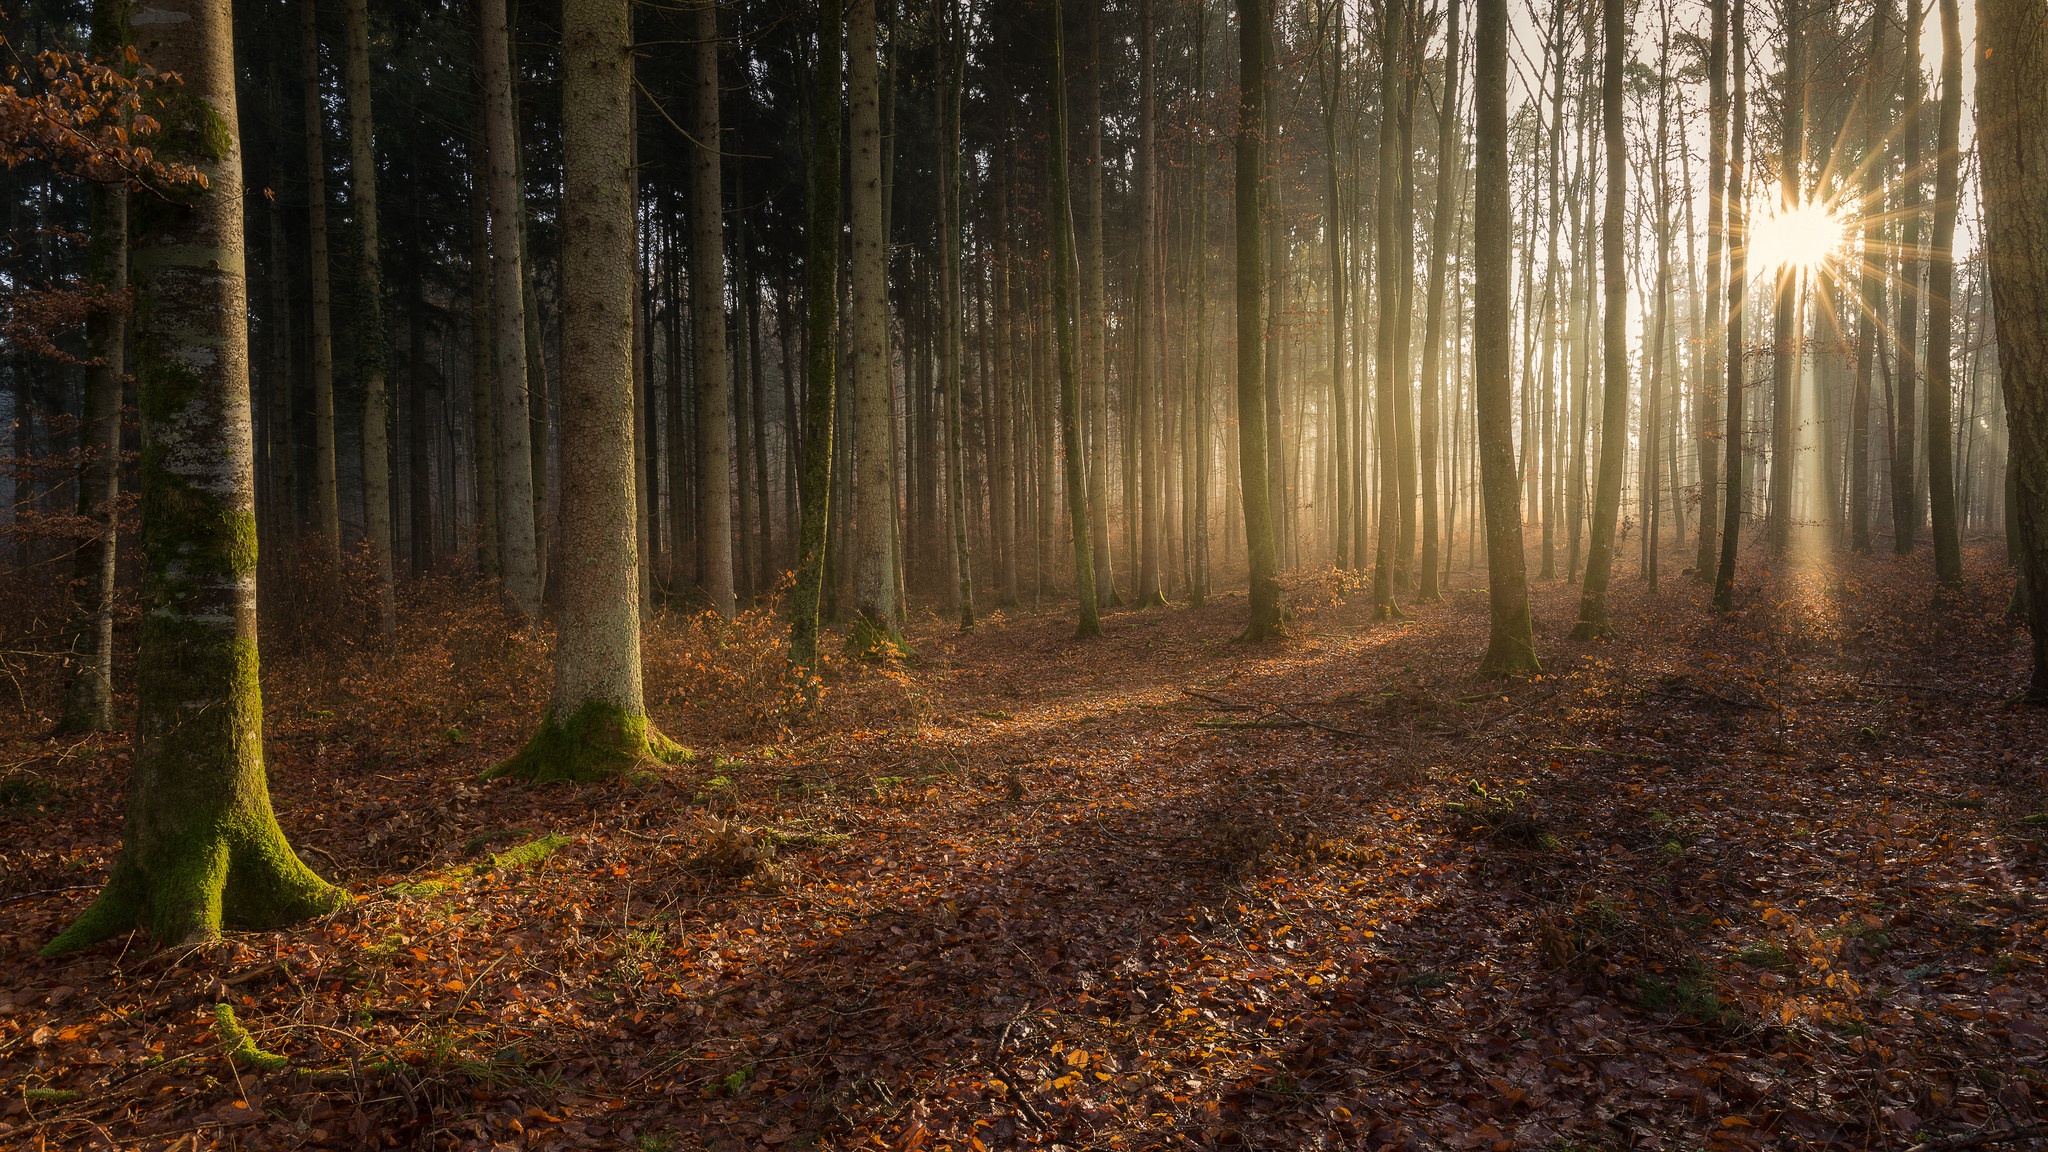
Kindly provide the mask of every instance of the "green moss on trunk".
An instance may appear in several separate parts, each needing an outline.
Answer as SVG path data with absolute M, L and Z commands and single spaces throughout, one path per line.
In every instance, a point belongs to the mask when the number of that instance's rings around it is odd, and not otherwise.
M 533 783 L 564 781 L 590 782 L 618 777 L 651 762 L 671 760 L 681 749 L 654 729 L 644 713 L 634 713 L 611 703 L 592 701 L 581 706 L 564 721 L 552 707 L 544 717 L 540 728 L 518 754 L 485 772 L 484 779 L 515 779 Z

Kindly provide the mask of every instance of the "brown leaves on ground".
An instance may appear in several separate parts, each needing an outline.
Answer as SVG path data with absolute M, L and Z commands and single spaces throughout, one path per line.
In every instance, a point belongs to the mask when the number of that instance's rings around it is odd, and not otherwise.
M 926 622 L 904 667 L 833 666 L 823 715 L 800 723 L 780 711 L 772 618 L 664 623 L 647 640 L 656 721 L 696 756 L 635 784 L 530 790 L 473 783 L 540 713 L 545 653 L 451 590 L 422 594 L 397 650 L 290 648 L 267 630 L 271 789 L 295 844 L 363 899 L 323 923 L 166 952 L 137 939 L 57 962 L 33 954 L 89 898 L 117 843 L 123 743 L 14 744 L 8 771 L 0 966 L 1 1143 L 26 1147 L 639 1148 L 1906 1148 L 1920 1139 L 2020 1131 L 2044 1112 L 2043 713 L 2006 702 L 2025 670 L 2025 633 L 2005 620 L 2006 571 L 1983 553 L 1965 589 L 1937 604 L 1921 562 L 1875 560 L 1816 575 L 1756 576 L 1741 613 L 1713 618 L 1691 584 L 1652 598 L 1618 588 L 1616 642 L 1564 644 L 1574 588 L 1539 584 L 1545 676 L 1504 686 L 1470 678 L 1485 637 L 1483 595 L 1468 585 L 1388 626 L 1321 585 L 1298 588 L 1290 642 L 1233 645 L 1243 604 L 1109 613 L 1102 640 L 1074 642 L 1064 614 L 1009 614 L 964 637 Z M 222 1002 L 282 1073 L 228 1061 L 214 1011 Z

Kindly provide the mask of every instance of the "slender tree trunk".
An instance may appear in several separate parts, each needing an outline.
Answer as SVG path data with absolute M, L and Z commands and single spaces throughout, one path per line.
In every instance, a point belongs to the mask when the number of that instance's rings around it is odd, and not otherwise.
M 327 209 L 324 99 L 320 77 L 317 0 L 299 0 L 307 172 L 310 298 L 310 363 L 314 409 L 314 479 L 312 497 L 312 517 L 315 534 L 330 566 L 339 562 L 340 546 L 333 369 L 331 288 Z
M 511 84 L 511 45 L 505 0 L 478 0 L 492 242 L 496 363 L 500 552 L 507 603 L 530 627 L 539 623 L 541 589 L 535 518 L 536 494 L 527 381 L 529 377 L 520 173 L 516 137 L 516 111 Z
M 1727 187 L 1727 102 L 1728 0 L 1711 0 L 1711 27 L 1708 52 L 1709 92 L 1709 150 L 1706 293 L 1706 320 L 1701 357 L 1703 372 L 1698 418 L 1700 514 L 1694 577 L 1703 582 L 1711 581 L 1717 545 L 1719 486 L 1718 460 L 1712 450 L 1719 428 L 1720 379 L 1724 356 L 1719 330 L 1724 318 L 1723 306 L 1726 203 L 1731 194 L 1740 195 L 1740 190 Z M 1875 175 L 1875 165 L 1869 165 L 1867 179 Z
M 376 162 L 370 82 L 367 0 L 346 0 L 347 44 L 345 74 L 351 129 L 351 188 L 358 244 L 358 273 L 354 331 L 355 359 L 364 391 L 361 446 L 365 534 L 375 581 L 380 631 L 388 636 L 396 630 L 390 510 L 389 407 L 384 328 Z
M 699 0 L 693 5 L 695 70 L 693 95 L 691 296 L 694 314 L 695 392 L 697 406 L 700 587 L 712 610 L 728 620 L 737 612 L 733 538 L 732 383 L 725 305 L 726 284 L 717 13 L 716 0 Z
M 1906 555 L 1913 551 L 1922 514 L 1915 474 L 1917 456 L 1917 396 L 1919 375 L 1919 312 L 1925 302 L 1919 285 L 1922 273 L 1921 234 L 1923 192 L 1921 107 L 1925 100 L 1921 63 L 1921 29 L 1924 11 L 1921 0 L 1908 0 L 1905 37 L 1901 65 L 1905 78 L 1904 105 L 1899 132 L 1902 159 L 1898 290 L 1898 314 L 1893 326 L 1897 352 L 1891 470 L 1895 554 Z
M 207 184 L 165 197 L 138 197 L 133 227 L 136 368 L 144 437 L 140 477 L 144 613 L 139 640 L 137 737 L 122 846 L 98 899 L 43 951 L 47 956 L 73 951 L 140 925 L 168 945 L 216 936 L 223 924 L 266 929 L 328 912 L 349 900 L 300 862 L 279 827 L 269 802 L 263 758 L 257 634 L 254 454 L 249 394 L 241 168 L 229 0 L 155 0 L 154 19 L 138 37 L 141 58 L 183 77 L 178 100 L 162 112 L 164 151 L 199 170 Z
M 941 137 L 937 151 L 940 168 L 941 307 L 941 326 L 947 456 L 946 489 L 947 518 L 950 523 L 960 627 L 965 631 L 975 626 L 972 558 L 969 547 L 965 447 L 962 422 L 964 336 L 962 322 L 961 257 L 961 114 L 967 35 L 966 14 L 955 0 L 942 0 L 942 17 L 947 35 L 943 44 L 945 75 L 939 92 Z M 1090 129 L 1097 143 L 1091 166 L 1095 211 L 1099 212 L 1099 122 Z M 1087 311 L 1093 331 L 1100 306 L 1099 289 Z M 1090 347 L 1094 347 L 1100 336 L 1091 336 Z M 1099 215 L 1094 239 L 1099 243 Z M 1090 483 L 1099 483 L 1099 468 Z
M 1401 505 L 1396 390 L 1406 385 L 1396 377 L 1396 341 L 1401 280 L 1409 275 L 1399 262 L 1398 230 L 1409 225 L 1398 216 L 1399 140 L 1396 109 L 1400 96 L 1400 61 L 1406 0 L 1383 0 L 1380 6 L 1381 74 L 1381 112 L 1376 199 L 1376 292 L 1379 308 L 1375 355 L 1376 456 L 1379 488 L 1373 592 L 1374 614 L 1378 619 L 1402 617 L 1395 599 Z
M 1732 116 L 1728 137 L 1728 163 L 1725 249 L 1728 261 L 1728 296 L 1725 313 L 1726 428 L 1723 440 L 1726 491 L 1722 503 L 1723 523 L 1713 602 L 1718 611 L 1733 609 L 1735 577 L 1746 487 L 1743 475 L 1744 393 L 1745 368 L 1743 331 L 1746 288 L 1746 253 L 1747 233 L 1745 203 L 1744 144 L 1747 128 L 1746 87 L 1747 45 L 1745 0 L 1732 0 L 1730 22 L 1733 90 Z
M 1958 0 L 1939 0 L 1942 46 L 1932 244 L 1928 264 L 1929 317 L 1927 339 L 1926 418 L 1931 525 L 1937 578 L 1947 584 L 1958 584 L 1963 577 L 1953 454 L 1951 358 L 1954 265 L 1953 250 L 1959 199 L 1961 72 Z
M 1163 448 L 1158 415 L 1161 388 L 1160 351 L 1156 344 L 1161 320 L 1155 309 L 1160 256 L 1158 242 L 1158 182 L 1156 176 L 1155 85 L 1152 0 L 1138 0 L 1137 44 L 1139 67 L 1139 131 L 1134 182 L 1138 205 L 1133 340 L 1135 348 L 1135 404 L 1138 431 L 1140 504 L 1140 556 L 1136 595 L 1139 608 L 1164 604 L 1161 583 Z
M 800 697 L 808 709 L 819 701 L 817 641 L 820 594 L 824 584 L 836 413 L 836 357 L 839 265 L 842 33 L 840 0 L 819 0 L 813 129 L 807 178 L 806 271 L 805 298 L 807 314 L 805 413 L 803 447 L 802 521 L 798 532 L 795 580 L 790 601 L 791 623 L 789 666 L 798 679 Z
M 1611 634 L 1606 599 L 1613 566 L 1627 441 L 1628 396 L 1626 307 L 1627 281 L 1624 257 L 1627 156 L 1623 128 L 1623 75 L 1628 49 L 1622 0 L 1602 0 L 1603 73 L 1602 78 L 1602 116 L 1606 165 L 1604 218 L 1602 224 L 1604 394 L 1592 532 L 1578 620 L 1571 633 L 1572 639 L 1591 639 Z
M 520 753 L 489 774 L 536 781 L 596 779 L 629 770 L 667 744 L 649 725 L 642 694 L 635 519 L 633 350 L 634 250 L 630 0 L 563 0 L 562 411 L 560 480 L 563 555 L 576 558 L 558 571 L 553 693 L 539 730 Z
M 1447 4 L 1444 90 L 1439 112 L 1438 173 L 1432 220 L 1421 385 L 1421 479 L 1422 525 L 1421 556 L 1416 594 L 1418 601 L 1441 600 L 1437 584 L 1440 564 L 1438 529 L 1438 432 L 1440 397 L 1443 381 L 1444 307 L 1448 251 L 1462 182 L 1461 146 L 1458 136 L 1459 10 L 1457 0 Z
M 1264 159 L 1263 139 L 1267 100 L 1266 79 L 1270 23 L 1267 0 L 1236 0 L 1240 26 L 1239 106 L 1235 148 L 1238 374 L 1237 395 L 1240 480 L 1249 566 L 1249 622 L 1242 638 L 1255 643 L 1281 633 L 1281 599 L 1267 469 L 1267 437 L 1278 432 L 1267 427 L 1266 383 L 1263 378 L 1265 323 L 1262 306 L 1266 275 L 1260 209 Z
M 1792 497 L 1797 449 L 1796 434 L 1800 419 L 1795 407 L 1795 389 L 1803 358 L 1801 315 L 1802 269 L 1788 262 L 1778 268 L 1773 332 L 1771 457 L 1767 520 L 1767 541 L 1772 555 L 1783 558 L 1789 547 L 1793 516 Z M 1798 208 L 1803 198 L 1804 61 L 1804 16 L 1799 0 L 1784 0 L 1783 7 L 1788 48 L 1784 60 L 1780 123 L 1780 212 L 1789 214 Z
M 1077 270 L 1069 181 L 1069 159 L 1063 15 L 1061 0 L 1052 0 L 1048 33 L 1051 45 L 1046 97 L 1049 111 L 1051 220 L 1053 235 L 1052 301 L 1058 377 L 1060 442 L 1064 460 L 1064 481 L 1079 603 L 1078 638 L 1100 635 L 1091 555 L 1092 543 L 1082 450 L 1079 380 L 1076 362 L 1075 309 Z M 1141 25 L 1148 18 L 1150 0 L 1141 0 Z M 1141 33 L 1141 52 L 1146 37 Z
M 1882 86 L 1886 28 L 1892 19 L 1890 0 L 1878 0 L 1870 19 L 1871 37 L 1867 66 L 1859 84 L 1858 98 L 1865 155 L 1861 179 L 1862 215 L 1861 272 L 1859 286 L 1860 311 L 1855 352 L 1855 376 L 1850 435 L 1850 547 L 1857 553 L 1871 552 L 1869 524 L 1871 476 L 1869 445 L 1873 363 L 1882 302 L 1882 167 L 1878 159 L 1884 147 L 1886 91 Z
M 879 0 L 852 0 L 848 10 L 848 98 L 850 107 L 852 238 L 852 324 L 855 457 L 855 598 L 866 635 L 859 642 L 864 650 L 895 642 L 897 617 L 893 525 L 896 514 L 894 481 L 887 301 L 887 246 L 884 231 L 884 201 L 877 7 Z
M 1474 377 L 1487 542 L 1491 639 L 1479 667 L 1484 677 L 1539 673 L 1528 597 L 1512 427 L 1511 364 L 1511 223 L 1508 162 L 1507 65 L 1509 27 L 1506 0 L 1476 0 L 1474 84 L 1476 123 Z M 1618 25 L 1620 0 L 1606 0 L 1615 13 L 1609 20 Z
M 1086 262 L 1083 286 L 1083 373 L 1090 412 L 1087 478 L 1097 606 L 1114 607 L 1120 602 L 1116 587 L 1108 518 L 1109 434 L 1106 281 L 1104 234 L 1102 82 L 1100 4 L 1088 4 L 1088 81 L 1084 87 L 1083 114 L 1087 121 L 1086 204 L 1083 219 L 1083 245 Z

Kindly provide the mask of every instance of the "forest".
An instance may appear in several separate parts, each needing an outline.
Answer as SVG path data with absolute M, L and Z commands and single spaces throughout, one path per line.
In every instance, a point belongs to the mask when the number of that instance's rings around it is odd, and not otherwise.
M 2044 0 L 4 0 L 0 8 L 0 1149 L 870 1150 L 2048 1149 L 2048 11 Z

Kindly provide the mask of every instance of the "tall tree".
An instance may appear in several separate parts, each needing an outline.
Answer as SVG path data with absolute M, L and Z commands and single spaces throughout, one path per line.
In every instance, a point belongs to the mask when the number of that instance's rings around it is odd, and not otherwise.
M 816 707 L 819 697 L 817 644 L 820 596 L 824 584 L 836 418 L 837 334 L 839 265 L 842 33 L 840 0 L 820 0 L 816 23 L 817 42 L 813 91 L 813 117 L 807 176 L 805 394 L 801 507 L 795 577 L 790 599 L 791 629 L 789 664 L 799 680 L 799 693 L 807 706 Z
M 936 154 L 940 174 L 941 326 L 947 467 L 945 478 L 946 521 L 950 523 L 960 627 L 964 630 L 975 627 L 972 557 L 969 552 L 962 408 L 963 346 L 961 275 L 961 111 L 968 30 L 965 12 L 956 0 L 939 0 L 939 15 L 945 35 L 941 43 L 943 76 L 937 90 L 940 139 Z
M 730 620 L 736 612 L 732 499 L 732 386 L 727 331 L 725 247 L 717 12 L 716 0 L 697 0 L 692 4 L 694 44 L 690 294 L 693 308 L 699 519 L 700 589 L 713 611 Z
M 121 851 L 97 900 L 43 950 L 47 956 L 70 952 L 139 925 L 167 945 L 211 937 L 225 924 L 257 929 L 278 926 L 333 910 L 349 899 L 300 862 L 274 818 L 264 770 L 256 620 L 256 519 L 242 207 L 243 194 L 229 0 L 156 0 L 138 46 L 143 61 L 184 78 L 177 93 L 151 110 L 163 125 L 159 151 L 195 167 L 205 180 L 163 196 L 138 197 L 133 232 L 137 387 L 144 434 L 140 478 L 144 599 L 153 606 L 142 618 L 138 650 L 137 737 Z
M 358 249 L 354 342 L 357 373 L 364 389 L 361 448 L 365 535 L 373 569 L 380 630 L 388 636 L 396 627 L 392 542 L 388 425 L 389 411 L 382 298 L 383 287 L 379 232 L 377 183 L 370 76 L 367 0 L 346 0 L 345 81 L 351 128 L 351 195 Z
M 121 413 L 125 357 L 126 316 L 123 309 L 95 307 L 87 319 L 87 364 L 81 416 L 77 511 L 91 531 L 74 553 L 72 580 L 71 645 L 64 710 L 55 728 L 59 734 L 113 729 L 113 613 L 116 584 Z M 87 279 L 94 289 L 113 297 L 125 296 L 128 286 L 128 189 L 120 182 L 98 181 L 90 187 Z M 128 43 L 131 0 L 95 0 L 91 20 L 92 55 L 102 60 L 118 58 Z
M 1726 250 L 1729 263 L 1725 322 L 1726 426 L 1722 445 L 1725 455 L 1721 545 L 1714 585 L 1713 606 L 1720 611 L 1732 610 L 1741 523 L 1745 508 L 1746 486 L 1743 475 L 1744 391 L 1744 325 L 1747 229 L 1745 202 L 1744 145 L 1747 129 L 1747 45 L 1745 0 L 1731 0 L 1730 35 L 1733 93 L 1728 143 Z
M 1343 93 L 1343 64 L 1345 48 L 1345 6 L 1342 0 L 1323 0 L 1320 16 L 1324 31 L 1318 42 L 1317 66 L 1321 90 L 1325 148 L 1325 228 L 1328 258 L 1332 449 L 1335 459 L 1335 527 L 1334 554 L 1337 567 L 1350 568 L 1351 490 L 1346 368 L 1348 364 L 1346 287 L 1350 276 L 1345 263 L 1345 205 L 1341 188 L 1341 137 L 1339 123 Z M 1207 190 L 1197 188 L 1197 197 L 1205 196 Z
M 849 104 L 852 271 L 851 324 L 855 490 L 854 573 L 856 608 L 860 616 L 858 646 L 869 651 L 895 645 L 899 607 L 896 595 L 894 528 L 897 510 L 893 474 L 894 447 L 887 307 L 887 251 L 877 0 L 852 0 L 848 10 L 848 100 Z
M 1419 601 L 1436 601 L 1439 597 L 1438 456 L 1439 399 L 1443 384 L 1444 312 L 1447 260 L 1452 239 L 1452 224 L 1458 215 L 1463 173 L 1459 137 L 1459 0 L 1449 0 L 1447 7 L 1443 97 L 1439 107 L 1438 170 L 1432 217 L 1421 383 L 1420 467 L 1422 515 L 1420 564 L 1415 595 Z
M 1602 265 L 1604 285 L 1602 345 L 1604 389 L 1593 520 L 1578 620 L 1570 636 L 1580 641 L 1610 634 L 1606 598 L 1613 567 L 1627 441 L 1628 390 L 1626 305 L 1627 277 L 1624 260 L 1627 155 L 1623 127 L 1623 77 L 1628 48 L 1624 15 L 1625 0 L 1602 0 L 1602 120 L 1606 163 L 1604 216 L 1601 227 Z
M 1803 356 L 1801 311 L 1804 268 L 1793 261 L 1783 261 L 1777 267 L 1772 353 L 1772 422 L 1766 540 L 1772 555 L 1782 557 L 1789 547 L 1793 516 L 1792 499 L 1799 417 L 1795 408 L 1797 378 Z M 1780 98 L 1779 213 L 1789 217 L 1799 209 L 1803 196 L 1806 29 L 1800 0 L 1782 0 L 1786 45 Z
M 1405 9 L 1410 0 L 1380 0 L 1380 116 L 1376 213 L 1376 293 L 1379 306 L 1375 350 L 1375 414 L 1379 486 L 1375 560 L 1372 584 L 1374 613 L 1377 618 L 1401 618 L 1395 595 L 1399 563 L 1400 523 L 1404 502 L 1401 489 L 1397 389 L 1406 390 L 1406 381 L 1397 377 L 1397 337 L 1402 283 L 1410 274 L 1401 264 L 1398 232 L 1410 226 L 1399 214 L 1401 198 L 1395 189 L 1400 176 L 1400 144 L 1397 108 L 1400 101 Z
M 538 550 L 533 437 L 529 407 L 528 318 L 516 110 L 511 81 L 511 43 L 506 0 L 478 0 L 491 242 L 497 420 L 499 543 L 503 585 L 508 606 L 529 625 L 537 625 L 541 609 L 540 555 Z
M 633 379 L 634 246 L 630 0 L 563 0 L 562 394 L 560 440 L 561 543 L 567 562 L 556 573 L 557 622 L 552 699 L 540 727 L 522 751 L 489 774 L 535 781 L 598 779 L 628 770 L 668 745 L 649 724 L 642 693 L 634 467 L 635 409 Z
M 1087 5 L 1088 79 L 1083 89 L 1088 147 L 1085 183 L 1087 205 L 1083 217 L 1085 268 L 1083 287 L 1083 379 L 1088 390 L 1089 434 L 1087 477 L 1097 606 L 1108 607 L 1121 603 L 1116 589 L 1108 517 L 1109 438 L 1108 399 L 1108 314 L 1105 307 L 1106 271 L 1104 254 L 1103 133 L 1100 4 Z
M 1133 307 L 1134 380 L 1140 466 L 1140 553 L 1136 597 L 1139 608 L 1164 604 L 1160 573 L 1164 529 L 1162 488 L 1165 479 L 1159 413 L 1161 399 L 1158 301 L 1159 227 L 1156 150 L 1153 0 L 1138 0 L 1139 132 L 1134 183 L 1137 200 L 1138 250 Z
M 1500 676 L 1539 672 L 1528 596 L 1512 424 L 1511 297 L 1512 228 L 1508 161 L 1507 64 L 1509 25 L 1506 0 L 1476 0 L 1474 73 L 1476 170 L 1474 232 L 1474 374 L 1482 490 L 1486 523 L 1491 637 L 1480 666 L 1481 675 Z M 1606 0 L 1617 11 L 1622 0 Z
M 1281 592 L 1277 578 L 1277 554 L 1266 461 L 1266 438 L 1279 430 L 1267 428 L 1265 384 L 1263 379 L 1265 320 L 1262 305 L 1266 269 L 1262 251 L 1261 204 L 1270 16 L 1265 0 L 1237 0 L 1240 50 L 1239 102 L 1235 144 L 1235 220 L 1237 271 L 1237 399 L 1240 481 L 1249 568 L 1249 622 L 1241 639 L 1256 643 L 1276 636 L 1282 631 Z
M 1920 253 L 1924 172 L 1922 166 L 1924 82 L 1921 65 L 1921 32 L 1924 10 L 1921 0 L 1908 0 L 1906 26 L 1900 65 L 1904 78 L 1903 109 L 1898 136 L 1903 171 L 1900 177 L 1898 311 L 1893 325 L 1897 352 L 1892 411 L 1893 436 L 1891 464 L 1894 552 L 1901 556 L 1913 552 L 1921 516 L 1921 504 L 1915 473 L 1917 450 L 1917 395 L 1920 372 L 1919 312 L 1925 302 L 1918 283 L 1924 267 Z
M 1728 108 L 1727 65 L 1728 43 L 1728 0 L 1710 0 L 1711 26 L 1708 47 L 1709 111 L 1709 156 L 1706 279 L 1706 331 L 1701 333 L 1703 382 L 1698 413 L 1699 470 L 1701 501 L 1694 577 L 1710 583 L 1716 559 L 1719 463 L 1712 449 L 1719 430 L 1720 378 L 1724 349 L 1719 337 L 1723 316 L 1725 233 L 1727 214 L 1727 130 Z
M 330 564 L 339 562 L 340 542 L 332 338 L 331 277 L 327 215 L 325 102 L 321 81 L 317 0 L 299 0 L 307 187 L 309 254 L 309 363 L 313 395 L 315 444 L 311 508 L 314 531 L 319 545 Z
M 1976 116 L 1985 230 L 1984 249 L 1992 291 L 2001 381 L 2011 436 L 2011 471 L 2019 541 L 2018 558 L 2031 637 L 2032 669 L 2026 700 L 2048 706 L 2048 594 L 2048 481 L 2048 311 L 2048 134 L 2040 130 L 2048 120 L 2048 0 L 1981 0 L 1977 7 L 1978 42 L 1990 48 L 1977 61 Z
M 1075 306 L 1077 271 L 1071 204 L 1063 9 L 1062 0 L 1052 0 L 1050 34 L 1051 39 L 1047 99 L 1051 153 L 1049 161 L 1052 204 L 1053 258 L 1052 278 L 1055 348 L 1059 381 L 1059 430 L 1079 607 L 1078 638 L 1100 635 L 1092 561 L 1092 540 L 1082 454 L 1080 398 L 1076 363 Z M 1149 0 L 1140 1 L 1149 10 Z
M 1871 551 L 1869 528 L 1870 477 L 1869 426 L 1874 364 L 1882 296 L 1882 187 L 1887 91 L 1879 85 L 1885 73 L 1885 33 L 1893 15 L 1890 0 L 1877 0 L 1870 18 L 1870 42 L 1866 66 L 1858 82 L 1858 106 L 1864 155 L 1860 164 L 1861 250 L 1859 285 L 1860 311 L 1855 350 L 1855 372 L 1850 435 L 1850 547 L 1857 553 Z
M 1951 361 L 1954 269 L 1953 249 L 1960 191 L 1960 163 L 1961 47 L 1958 0 L 1939 0 L 1942 45 L 1933 224 L 1928 266 L 1928 318 L 1925 403 L 1931 529 L 1937 578 L 1951 585 L 1963 579 L 1953 452 Z

